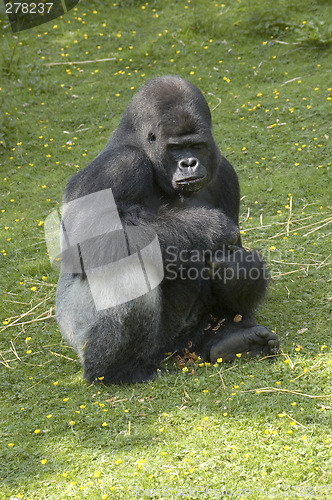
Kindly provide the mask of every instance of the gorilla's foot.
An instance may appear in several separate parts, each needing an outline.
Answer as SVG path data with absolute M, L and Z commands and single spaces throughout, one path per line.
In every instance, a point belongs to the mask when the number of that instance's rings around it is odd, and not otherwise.
M 246 354 L 250 357 L 255 357 L 259 355 L 274 355 L 277 353 L 279 345 L 279 340 L 276 334 L 272 333 L 269 329 L 263 326 L 258 325 L 252 327 L 235 329 L 230 331 L 225 331 L 212 346 L 210 350 L 210 356 L 211 362 L 216 362 L 220 357 L 225 362 L 233 361 L 236 357 L 236 354 Z

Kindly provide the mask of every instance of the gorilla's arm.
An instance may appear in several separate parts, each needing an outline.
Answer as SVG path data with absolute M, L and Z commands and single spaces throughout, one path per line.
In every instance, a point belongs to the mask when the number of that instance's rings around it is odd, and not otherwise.
M 190 206 L 184 209 L 174 207 L 174 198 L 170 198 L 164 195 L 162 188 L 156 184 L 153 170 L 154 166 L 144 152 L 133 146 L 123 147 L 113 150 L 106 149 L 84 169 L 78 172 L 68 183 L 65 195 L 66 202 L 100 190 L 101 185 L 104 190 L 111 187 L 121 220 L 124 225 L 140 227 L 152 235 L 157 233 L 163 253 L 171 245 L 183 250 L 195 250 L 202 251 L 208 249 L 216 250 L 226 245 L 234 243 L 238 240 L 239 230 L 237 225 L 223 208 L 198 206 Z
M 147 209 L 131 207 L 123 208 L 122 219 L 126 224 L 141 227 L 146 230 L 150 230 L 158 235 L 158 237 L 163 251 L 169 246 L 174 246 L 182 250 L 196 250 L 202 252 L 210 249 L 213 251 L 221 248 L 225 245 L 233 244 L 238 240 L 239 230 L 235 223 L 219 209 L 214 209 L 202 207 L 191 207 L 184 209 L 170 208 L 164 205 L 156 214 Z
M 228 245 L 215 251 L 211 259 L 206 259 L 206 264 L 209 270 L 213 295 L 217 298 L 217 302 L 222 305 L 233 316 L 240 313 L 243 317 L 252 317 L 254 310 L 264 298 L 269 280 L 268 269 L 260 253 L 254 250 L 243 249 L 240 235 L 234 245 Z M 232 220 L 238 222 L 239 198 L 239 188 L 236 174 L 230 163 L 222 156 L 215 182 L 209 188 L 217 206 L 228 213 Z

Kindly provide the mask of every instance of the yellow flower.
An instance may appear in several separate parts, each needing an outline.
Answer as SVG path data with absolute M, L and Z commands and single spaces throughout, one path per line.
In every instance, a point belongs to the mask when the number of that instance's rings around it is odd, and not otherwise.
M 41 461 L 41 465 L 42 463 L 43 465 L 47 463 L 47 459 L 42 459 Z

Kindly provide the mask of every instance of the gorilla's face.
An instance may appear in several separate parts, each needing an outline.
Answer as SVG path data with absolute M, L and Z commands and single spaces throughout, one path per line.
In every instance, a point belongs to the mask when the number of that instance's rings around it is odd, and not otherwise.
M 208 156 L 208 143 L 204 141 L 199 137 L 190 136 L 188 137 L 170 137 L 166 145 L 166 151 L 170 167 L 169 171 L 170 179 L 173 189 L 184 193 L 195 192 L 206 186 L 209 181 L 208 172 L 204 164 Z
M 179 193 L 189 195 L 205 187 L 210 181 L 212 177 L 216 162 L 215 153 L 216 146 L 209 129 L 200 125 L 191 123 L 189 119 L 185 120 L 183 113 L 178 120 L 175 119 L 164 121 L 160 124 L 157 130 L 149 133 L 148 137 L 149 147 L 148 145 L 149 155 L 153 162 L 157 181 L 161 188 L 168 193 Z

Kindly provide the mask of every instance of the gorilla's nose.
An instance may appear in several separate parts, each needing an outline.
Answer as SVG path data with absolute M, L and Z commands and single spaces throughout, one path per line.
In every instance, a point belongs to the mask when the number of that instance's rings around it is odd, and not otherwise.
M 179 168 L 182 169 L 186 169 L 190 167 L 194 169 L 198 168 L 199 164 L 199 160 L 198 159 L 194 157 L 190 157 L 190 158 L 181 159 L 178 164 Z

